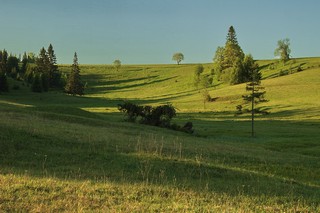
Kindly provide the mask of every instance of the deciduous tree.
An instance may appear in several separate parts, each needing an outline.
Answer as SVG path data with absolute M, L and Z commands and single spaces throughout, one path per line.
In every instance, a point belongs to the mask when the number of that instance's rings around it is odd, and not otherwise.
M 277 48 L 275 50 L 274 55 L 276 56 L 280 56 L 280 59 L 284 62 L 288 61 L 290 58 L 291 49 L 290 48 L 290 42 L 289 38 L 284 39 L 280 40 L 279 40 L 277 44 Z
M 114 60 L 113 64 L 117 71 L 120 69 L 121 65 L 121 61 L 119 59 L 115 59 L 117 60 Z
M 172 60 L 176 61 L 178 65 L 180 64 L 183 59 L 184 61 L 184 55 L 180 52 L 173 54 Z

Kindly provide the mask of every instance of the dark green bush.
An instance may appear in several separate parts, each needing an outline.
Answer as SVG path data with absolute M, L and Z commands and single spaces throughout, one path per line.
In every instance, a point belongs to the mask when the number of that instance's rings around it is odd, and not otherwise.
M 172 118 L 176 116 L 176 111 L 174 107 L 170 104 L 158 106 L 157 107 L 147 106 L 139 106 L 139 105 L 128 102 L 124 102 L 123 104 L 118 104 L 118 107 L 119 111 L 124 112 L 126 117 L 126 120 L 131 122 L 135 122 L 139 116 L 140 118 L 140 123 L 148 125 L 163 127 L 175 130 L 191 133 L 193 132 L 192 127 L 193 127 L 191 122 L 189 122 L 183 127 L 181 127 L 176 124 L 171 124 L 171 122 Z

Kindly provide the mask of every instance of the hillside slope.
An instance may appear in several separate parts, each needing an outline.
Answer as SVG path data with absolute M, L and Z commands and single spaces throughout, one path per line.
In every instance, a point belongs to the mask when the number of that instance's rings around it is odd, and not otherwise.
M 0 94 L 0 211 L 8 212 L 17 211 L 78 211 L 121 211 L 130 212 L 152 211 L 189 212 L 214 210 L 232 212 L 291 211 L 320 212 L 320 137 L 319 96 L 320 78 L 319 59 L 310 59 L 296 59 L 294 63 L 282 65 L 272 61 L 259 61 L 264 79 L 262 83 L 266 89 L 268 102 L 261 105 L 269 110 L 271 114 L 258 117 L 256 121 L 256 138 L 250 138 L 250 115 L 234 116 L 235 106 L 241 102 L 241 95 L 245 93 L 245 84 L 230 86 L 216 81 L 209 91 L 215 101 L 203 104 L 201 92 L 193 84 L 193 73 L 196 65 L 124 65 L 118 73 L 109 65 L 81 65 L 81 72 L 88 87 L 84 97 L 74 97 L 55 91 L 39 94 L 30 92 L 29 88 L 21 82 L 10 80 L 11 85 L 18 85 L 20 89 Z M 191 120 L 194 124 L 195 134 L 191 135 L 155 127 L 123 122 L 123 115 L 118 112 L 117 104 L 127 99 L 136 103 L 157 105 L 170 102 L 178 109 L 178 116 L 174 121 L 180 123 Z M 291 74 L 278 77 L 280 71 L 291 67 Z M 205 64 L 205 74 L 211 73 L 211 64 Z M 60 66 L 61 70 L 68 71 L 69 66 Z M 303 70 L 295 72 L 300 64 Z

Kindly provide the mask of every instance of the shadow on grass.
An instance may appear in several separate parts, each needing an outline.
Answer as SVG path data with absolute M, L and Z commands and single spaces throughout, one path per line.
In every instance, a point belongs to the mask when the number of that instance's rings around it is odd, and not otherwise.
M 235 196 L 240 194 L 246 196 L 276 196 L 285 197 L 289 195 L 293 199 L 301 199 L 301 197 L 309 203 L 315 202 L 320 196 L 320 186 L 311 186 L 292 178 L 284 178 L 271 172 L 267 173 L 256 170 L 244 169 L 250 164 L 258 166 L 262 163 L 253 158 L 249 162 L 247 153 L 219 153 L 214 157 L 219 161 L 233 157 L 237 162 L 228 162 L 220 164 L 214 164 L 215 160 L 206 158 L 202 153 L 192 149 L 183 150 L 183 156 L 178 145 L 170 146 L 166 145 L 161 148 L 161 144 L 155 145 L 147 139 L 145 147 L 140 149 L 142 145 L 138 140 L 133 140 L 129 135 L 126 142 L 111 137 L 109 141 L 89 141 L 82 138 L 81 140 L 63 135 L 52 135 L 27 129 L 15 129 L 2 124 L 1 129 L 0 151 L 0 173 L 25 174 L 38 177 L 55 177 L 63 180 L 68 179 L 81 181 L 86 180 L 98 181 L 106 179 L 118 183 L 130 183 L 164 185 L 181 189 L 187 188 L 197 191 L 207 190 Z M 90 118 L 83 118 L 82 122 L 77 119 L 76 124 L 91 125 L 105 128 L 106 133 L 119 130 L 121 135 L 125 133 L 120 128 L 116 128 L 113 123 Z M 209 125 L 221 126 L 224 130 L 229 123 L 199 120 L 204 126 Z M 284 124 L 279 121 L 267 123 L 260 121 L 258 125 L 272 127 L 269 132 Z M 234 129 L 245 126 L 243 121 L 229 121 L 234 122 Z M 75 118 L 84 112 L 74 110 Z M 45 117 L 48 122 L 53 117 Z M 60 117 L 62 122 L 69 122 Z M 130 128 L 136 128 L 133 124 Z M 70 128 L 71 132 L 76 130 Z
M 160 75 L 152 75 L 145 77 L 135 78 L 116 80 L 111 80 L 113 79 L 107 80 L 99 81 L 95 79 L 105 79 L 105 75 L 92 74 L 86 75 L 86 77 L 87 83 L 91 86 L 87 89 L 88 94 L 93 94 L 110 93 L 114 91 L 120 91 L 122 90 L 131 91 L 139 87 L 145 87 L 145 86 L 163 82 L 171 80 L 177 78 L 177 76 L 159 79 Z
M 301 195 L 309 195 L 303 198 L 308 202 L 313 203 L 320 195 L 320 188 L 316 186 L 312 187 L 294 180 L 278 177 L 257 172 L 222 166 L 212 165 L 201 159 L 201 155 L 196 155 L 194 159 L 189 159 L 179 158 L 179 155 L 174 154 L 175 150 L 166 150 L 160 155 L 134 152 L 130 146 L 117 148 L 111 146 L 107 149 L 95 148 L 89 143 L 80 143 L 69 141 L 58 141 L 62 138 L 52 138 L 50 139 L 45 136 L 39 135 L 28 136 L 26 132 L 20 131 L 15 131 L 15 134 L 20 134 L 22 141 L 15 138 L 8 143 L 1 142 L 1 149 L 4 153 L 1 154 L 1 173 L 25 174 L 30 176 L 41 177 L 55 177 L 63 180 L 68 179 L 80 181 L 85 180 L 97 181 L 107 180 L 119 183 L 130 183 L 164 185 L 174 187 L 181 189 L 191 189 L 195 191 L 201 191 L 206 190 L 235 196 L 240 194 L 246 196 L 279 196 L 284 197 L 289 195 L 296 199 L 301 198 Z M 5 131 L 11 131 L 6 128 Z

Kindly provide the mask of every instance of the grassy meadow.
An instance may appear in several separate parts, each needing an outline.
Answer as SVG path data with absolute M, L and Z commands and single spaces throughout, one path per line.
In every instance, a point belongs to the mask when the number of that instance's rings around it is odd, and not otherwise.
M 236 106 L 242 103 L 242 96 L 246 93 L 245 84 L 231 86 L 220 82 L 215 79 L 213 84 L 208 90 L 214 101 L 204 104 L 201 90 L 194 86 L 193 77 L 196 64 L 168 65 L 123 65 L 118 72 L 111 65 L 80 65 L 81 73 L 87 87 L 83 97 L 66 95 L 60 91 L 53 90 L 47 93 L 32 93 L 26 83 L 10 80 L 10 85 L 18 87 L 0 95 L 0 212 L 151 212 L 320 212 L 320 58 L 301 58 L 291 60 L 285 64 L 272 60 L 258 61 L 263 76 L 262 85 L 265 86 L 267 102 L 259 105 L 269 111 L 269 115 L 258 115 L 255 122 L 256 136 L 251 138 L 250 114 L 235 116 Z M 117 110 L 117 105 L 125 100 L 144 105 L 157 105 L 171 103 L 177 110 L 177 117 L 172 121 L 181 124 L 189 121 L 193 122 L 195 133 L 190 134 L 123 121 L 123 115 Z M 206 74 L 211 74 L 212 64 L 203 64 Z M 59 69 L 65 72 L 70 72 L 70 65 L 60 65 Z

